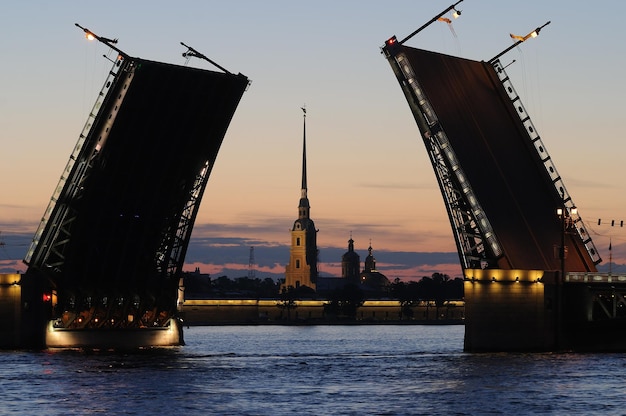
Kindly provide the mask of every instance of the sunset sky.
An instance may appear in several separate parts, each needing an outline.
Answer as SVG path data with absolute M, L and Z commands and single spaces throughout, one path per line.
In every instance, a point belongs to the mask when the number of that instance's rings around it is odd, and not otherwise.
M 314 1 L 112 1 L 100 2 L 14 2 L 1 12 L 0 125 L 0 273 L 24 268 L 23 255 L 111 65 L 102 55 L 111 52 L 102 44 L 87 41 L 75 22 L 106 38 L 119 38 L 118 47 L 133 56 L 184 65 L 182 40 L 231 71 L 244 73 L 252 81 L 231 123 L 204 196 L 189 250 L 187 270 L 198 266 L 204 273 L 247 273 L 249 248 L 254 245 L 258 276 L 280 274 L 288 260 L 289 230 L 296 218 L 300 191 L 302 136 L 302 104 L 307 106 L 308 195 L 317 229 L 322 273 L 340 275 L 340 259 L 351 233 L 363 261 L 371 239 L 379 270 L 392 279 L 416 277 L 439 271 L 458 277 L 460 270 L 450 226 L 430 162 L 408 106 L 380 47 L 392 35 L 403 38 L 454 2 L 441 0 L 419 1 L 318 0 Z M 464 0 L 458 7 L 463 13 L 451 26 L 438 21 L 406 45 L 478 60 L 488 60 L 513 43 L 509 32 L 522 36 L 551 20 L 538 36 L 500 58 L 511 77 L 605 262 L 609 261 L 609 237 L 614 263 L 626 264 L 626 229 L 607 225 L 612 220 L 625 220 L 626 186 L 623 180 L 623 159 L 626 154 L 623 125 L 626 90 L 623 31 L 626 2 L 615 0 L 599 2 Z M 192 60 L 188 65 L 214 69 L 202 61 Z

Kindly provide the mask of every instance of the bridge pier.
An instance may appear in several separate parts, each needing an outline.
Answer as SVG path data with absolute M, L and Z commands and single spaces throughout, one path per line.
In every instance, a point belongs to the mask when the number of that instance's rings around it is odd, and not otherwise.
M 557 346 L 557 311 L 558 305 L 554 273 L 535 270 L 478 270 L 465 270 L 465 333 L 464 350 L 470 352 L 503 351 L 542 351 L 555 350 Z
M 0 349 L 13 349 L 17 348 L 40 349 L 45 348 L 45 325 L 52 315 L 53 292 L 42 276 L 35 272 L 31 271 L 25 274 L 0 274 Z
M 579 273 L 566 274 L 561 283 L 558 271 L 478 269 L 465 271 L 465 330 L 464 350 L 468 352 L 513 351 L 626 351 L 626 276 L 614 276 L 596 273 L 591 274 Z
M 21 274 L 0 274 L 0 348 L 14 348 L 18 347 L 20 343 L 21 317 L 21 288 L 20 284 Z

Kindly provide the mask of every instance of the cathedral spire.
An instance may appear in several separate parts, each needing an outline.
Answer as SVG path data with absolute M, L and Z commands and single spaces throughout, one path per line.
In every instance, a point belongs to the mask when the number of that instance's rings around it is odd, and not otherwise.
M 302 106 L 303 116 L 303 143 L 302 166 L 302 177 L 301 196 L 299 206 L 299 219 L 308 219 L 310 206 L 307 194 L 307 181 L 306 158 L 306 108 Z
M 303 116 L 303 150 L 302 173 L 302 198 L 307 198 L 307 182 L 306 159 L 306 108 L 302 106 Z
M 285 281 L 281 289 L 285 289 L 292 287 L 297 289 L 301 286 L 305 286 L 315 291 L 318 274 L 317 263 L 318 265 L 317 232 L 314 222 L 310 217 L 310 208 L 307 193 L 306 147 L 306 109 L 302 106 L 303 116 L 303 140 L 302 163 L 302 180 L 301 197 L 299 201 L 298 212 L 298 219 L 295 220 L 291 232 L 291 238 L 290 259 L 285 271 Z

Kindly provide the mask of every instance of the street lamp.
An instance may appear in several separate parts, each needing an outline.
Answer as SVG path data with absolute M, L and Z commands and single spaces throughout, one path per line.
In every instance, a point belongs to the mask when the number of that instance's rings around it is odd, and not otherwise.
M 577 208 L 573 207 L 568 210 L 565 206 L 564 200 L 562 202 L 562 206 L 556 209 L 556 215 L 560 218 L 561 222 L 561 240 L 559 250 L 560 268 L 561 276 L 559 280 L 563 281 L 565 274 L 565 262 L 567 251 L 567 247 L 565 244 L 565 236 L 568 230 L 571 226 L 573 222 L 571 215 L 577 215 Z
M 563 323 L 563 290 L 562 286 L 565 280 L 565 272 L 566 270 L 565 261 L 567 249 L 565 245 L 565 236 L 568 229 L 573 222 L 571 216 L 572 215 L 577 215 L 577 211 L 576 207 L 572 207 L 568 210 L 565 205 L 565 197 L 563 189 L 561 195 L 561 206 L 556 209 L 556 214 L 560 219 L 561 231 L 559 252 L 560 266 L 560 275 L 555 284 L 555 300 L 556 304 L 555 323 L 555 346 L 557 350 L 561 348 L 562 336 L 561 332 Z

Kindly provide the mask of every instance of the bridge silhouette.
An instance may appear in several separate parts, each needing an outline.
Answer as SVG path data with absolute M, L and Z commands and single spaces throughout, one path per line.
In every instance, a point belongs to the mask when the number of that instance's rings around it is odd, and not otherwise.
M 24 311 L 24 328 L 34 328 L 26 337 L 25 344 L 55 346 L 100 346 L 104 347 L 181 344 L 182 336 L 176 316 L 179 285 L 185 255 L 201 198 L 229 123 L 249 82 L 244 75 L 231 73 L 218 65 L 219 72 L 152 61 L 128 55 L 113 45 L 116 41 L 99 37 L 81 26 L 89 38 L 96 38 L 117 52 L 117 56 L 69 160 L 24 260 L 29 266 L 23 280 L 23 293 L 31 307 Z M 182 56 L 208 58 L 184 44 L 188 50 Z M 40 321 L 52 322 L 43 331 Z
M 466 322 L 465 349 L 469 351 L 502 350 L 623 350 L 626 346 L 626 337 L 618 335 L 626 326 L 626 276 L 600 275 L 595 266 L 602 261 L 581 217 L 539 134 L 499 59 L 504 53 L 528 39 L 535 37 L 549 22 L 533 31 L 490 60 L 477 61 L 405 46 L 405 42 L 436 21 L 449 19 L 442 16 L 453 10 L 462 0 L 449 7 L 400 42 L 395 36 L 385 41 L 382 52 L 390 64 L 411 110 L 431 161 L 448 214 L 465 279 Z

